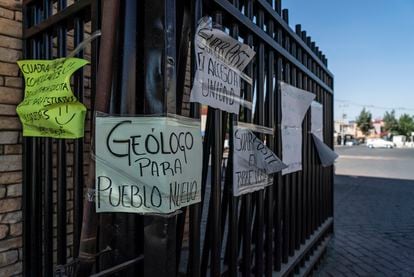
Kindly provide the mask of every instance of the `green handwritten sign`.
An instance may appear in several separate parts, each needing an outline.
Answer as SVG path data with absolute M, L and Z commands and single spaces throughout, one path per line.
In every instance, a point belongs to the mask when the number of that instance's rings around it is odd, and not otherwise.
M 88 63 L 87 60 L 76 58 L 61 58 L 53 60 L 23 60 L 17 62 L 24 76 L 25 82 L 25 93 L 23 101 L 19 104 L 16 110 L 23 126 L 23 136 L 44 137 L 49 137 L 67 139 L 79 138 L 84 136 L 84 122 L 87 109 L 73 94 L 70 84 L 70 77 L 74 72 Z

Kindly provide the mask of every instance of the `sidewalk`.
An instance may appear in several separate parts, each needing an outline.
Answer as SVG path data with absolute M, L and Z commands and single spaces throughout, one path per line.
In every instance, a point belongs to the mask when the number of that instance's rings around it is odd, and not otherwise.
M 329 246 L 326 255 L 315 275 L 316 276 L 414 276 L 414 180 L 405 180 L 365 177 L 335 176 L 335 235 Z

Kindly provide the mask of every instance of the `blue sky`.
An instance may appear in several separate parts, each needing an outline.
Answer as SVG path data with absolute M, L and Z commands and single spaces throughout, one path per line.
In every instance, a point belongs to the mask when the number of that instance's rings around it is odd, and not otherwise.
M 404 113 L 414 114 L 414 0 L 282 0 L 282 8 L 289 8 L 289 24 L 293 27 L 299 22 L 328 58 L 328 67 L 335 76 L 335 99 L 344 100 L 351 102 L 335 102 L 335 119 L 340 118 L 342 113 L 346 113 L 349 120 L 355 119 L 364 104 L 372 113 L 374 118 L 382 117 L 385 110 L 376 107 L 395 107 L 397 115 Z

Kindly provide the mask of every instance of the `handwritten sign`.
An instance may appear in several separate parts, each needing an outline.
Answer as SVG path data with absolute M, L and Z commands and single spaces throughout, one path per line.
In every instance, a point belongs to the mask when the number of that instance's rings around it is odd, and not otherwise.
M 63 58 L 54 60 L 23 60 L 17 62 L 24 76 L 25 82 L 25 95 L 23 100 L 18 106 L 16 110 L 19 117 L 22 123 L 23 131 L 23 136 L 49 137 L 70 139 L 79 138 L 84 136 L 84 122 L 87 109 L 84 105 L 79 102 L 73 94 L 70 85 L 70 77 L 74 72 L 88 63 L 88 61 L 77 58 Z
M 287 166 L 259 139 L 248 129 L 239 127 L 235 127 L 233 133 L 234 144 L 233 155 L 233 195 L 238 196 L 244 194 L 253 192 L 264 188 L 267 186 L 272 184 L 273 180 L 272 174 L 281 170 Z
M 255 55 L 255 53 L 252 48 L 234 39 L 221 30 L 212 28 L 212 24 L 211 19 L 204 17 L 200 22 L 196 31 L 195 40 L 195 48 L 197 67 L 190 98 L 190 102 L 197 102 L 232 113 L 238 114 L 240 105 L 243 101 L 240 97 L 241 77 L 241 73 Z
M 311 105 L 311 132 L 315 146 L 317 150 L 319 158 L 323 167 L 332 165 L 338 156 L 329 146 L 324 143 L 323 134 L 323 107 L 320 103 L 313 101 Z
M 282 121 L 281 125 L 282 139 L 282 150 L 283 162 L 289 166 L 281 172 L 282 174 L 286 174 L 302 170 L 302 121 L 312 101 L 315 97 L 315 95 L 282 82 L 280 82 L 282 98 Z
M 200 202 L 201 198 L 202 146 L 200 127 L 200 123 L 191 119 L 162 117 L 98 117 L 96 119 L 96 151 L 96 212 L 164 213 L 170 213 L 185 206 Z

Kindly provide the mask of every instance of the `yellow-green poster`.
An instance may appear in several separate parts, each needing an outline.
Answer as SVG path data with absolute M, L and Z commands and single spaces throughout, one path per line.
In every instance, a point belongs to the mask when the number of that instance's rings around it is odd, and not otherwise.
M 19 104 L 16 110 L 23 126 L 23 136 L 44 137 L 62 138 L 69 139 L 79 138 L 84 136 L 84 122 L 87 109 L 73 94 L 70 84 L 70 77 L 74 72 L 88 63 L 87 60 L 76 58 L 61 58 L 53 60 L 23 60 L 17 62 L 24 76 L 25 82 L 25 93 L 23 101 Z

